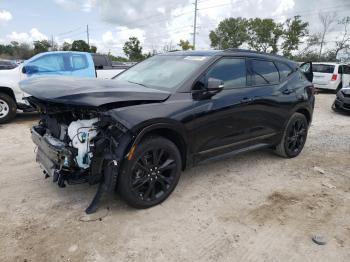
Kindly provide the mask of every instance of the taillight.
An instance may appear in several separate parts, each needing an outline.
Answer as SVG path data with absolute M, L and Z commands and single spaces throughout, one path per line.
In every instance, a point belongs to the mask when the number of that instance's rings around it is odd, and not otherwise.
M 331 80 L 332 81 L 336 81 L 337 79 L 337 74 L 333 74 Z

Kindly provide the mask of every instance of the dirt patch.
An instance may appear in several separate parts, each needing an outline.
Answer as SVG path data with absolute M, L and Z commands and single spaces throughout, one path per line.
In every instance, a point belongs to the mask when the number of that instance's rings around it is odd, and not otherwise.
M 286 210 L 290 209 L 290 206 L 297 204 L 301 200 L 301 196 L 293 195 L 289 193 L 275 192 L 267 197 L 267 203 L 262 205 L 257 208 L 252 210 L 249 214 L 249 217 L 256 221 L 261 225 L 262 225 L 269 221 L 278 219 L 281 220 L 283 216 L 283 221 L 286 215 Z
M 336 212 L 337 205 L 343 201 L 339 199 L 335 200 L 330 194 L 317 192 L 312 194 L 308 193 L 301 193 L 297 194 L 288 192 L 274 192 L 268 196 L 265 203 L 249 212 L 247 217 L 252 220 L 257 222 L 261 226 L 270 223 L 278 222 L 279 224 L 284 225 L 290 221 L 294 222 L 297 220 L 304 223 L 309 222 L 315 224 L 326 224 Z

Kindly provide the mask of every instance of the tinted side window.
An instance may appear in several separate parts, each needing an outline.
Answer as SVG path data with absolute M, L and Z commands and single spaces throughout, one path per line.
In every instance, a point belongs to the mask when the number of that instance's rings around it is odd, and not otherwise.
M 246 86 L 246 66 L 245 59 L 241 58 L 223 58 L 214 65 L 207 73 L 207 78 L 214 78 L 219 79 L 224 81 L 224 88 L 227 89 L 238 88 Z
M 280 76 L 280 80 L 281 82 L 287 79 L 290 74 L 292 73 L 292 69 L 290 67 L 283 63 L 277 62 L 276 65 L 278 69 Z
M 29 65 L 37 66 L 38 70 L 38 72 L 50 72 L 65 71 L 65 66 L 64 59 L 63 55 L 46 55 L 44 56 L 39 58 L 33 61 L 28 64 Z
M 266 61 L 260 60 L 253 60 L 251 61 L 252 71 L 252 85 L 274 84 L 279 82 L 279 74 L 276 67 L 273 62 Z
M 324 73 L 328 73 L 332 74 L 334 71 L 335 67 L 334 65 L 320 64 L 313 64 L 313 72 Z

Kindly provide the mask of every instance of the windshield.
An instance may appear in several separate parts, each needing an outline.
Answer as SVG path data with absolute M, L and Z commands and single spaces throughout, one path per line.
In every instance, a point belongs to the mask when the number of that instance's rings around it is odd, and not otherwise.
M 147 87 L 168 90 L 176 87 L 185 80 L 196 70 L 208 60 L 208 57 L 204 56 L 195 56 L 161 55 L 152 57 L 138 64 L 121 74 L 115 77 L 114 79 L 127 81 L 133 83 L 139 84 Z

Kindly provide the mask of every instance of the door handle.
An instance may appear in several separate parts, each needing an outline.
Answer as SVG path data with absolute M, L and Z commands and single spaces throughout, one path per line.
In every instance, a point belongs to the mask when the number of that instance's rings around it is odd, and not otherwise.
M 251 98 L 246 97 L 244 98 L 240 101 L 240 103 L 245 104 L 250 103 L 254 100 Z
M 294 90 L 288 89 L 289 88 L 285 89 L 281 92 L 286 95 L 290 94 L 294 92 Z

